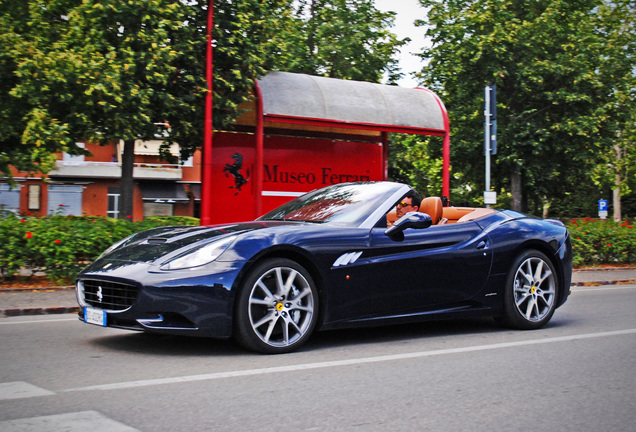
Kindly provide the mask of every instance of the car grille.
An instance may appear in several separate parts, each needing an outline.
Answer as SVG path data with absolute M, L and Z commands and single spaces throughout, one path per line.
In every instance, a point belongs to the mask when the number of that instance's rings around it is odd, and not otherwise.
M 138 294 L 138 287 L 131 285 L 104 281 L 88 280 L 82 280 L 85 303 L 102 309 L 113 310 L 125 310 L 132 306 Z

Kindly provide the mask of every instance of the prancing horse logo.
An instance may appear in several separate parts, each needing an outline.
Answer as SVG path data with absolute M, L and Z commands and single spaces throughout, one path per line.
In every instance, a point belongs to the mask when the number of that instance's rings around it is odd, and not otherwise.
M 102 288 L 101 286 L 98 286 L 97 294 L 96 294 L 99 301 L 101 303 L 103 299 L 103 295 Z
M 237 189 L 235 196 L 241 191 L 241 187 L 246 184 L 249 179 L 249 170 L 247 170 L 247 177 L 245 177 L 240 173 L 243 163 L 243 157 L 240 153 L 236 152 L 231 158 L 235 160 L 233 164 L 225 164 L 223 171 L 226 177 L 228 176 L 228 173 L 234 177 L 235 186 L 231 186 L 229 187 Z

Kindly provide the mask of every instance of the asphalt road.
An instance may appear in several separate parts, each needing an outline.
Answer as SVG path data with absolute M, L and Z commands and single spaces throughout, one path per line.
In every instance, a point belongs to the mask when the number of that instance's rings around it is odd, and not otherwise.
M 86 325 L 69 315 L 0 318 L 0 431 L 189 431 L 516 431 L 633 431 L 636 423 L 636 284 L 596 287 L 575 287 L 569 301 L 556 313 L 548 328 L 528 332 L 500 329 L 490 319 L 430 323 L 375 329 L 318 333 L 301 352 L 278 356 L 250 354 L 228 341 L 154 336 Z

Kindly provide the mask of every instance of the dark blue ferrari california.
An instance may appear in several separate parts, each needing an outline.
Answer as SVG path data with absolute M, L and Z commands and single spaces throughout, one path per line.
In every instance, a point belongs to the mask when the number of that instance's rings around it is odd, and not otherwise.
M 164 227 L 138 233 L 113 245 L 77 277 L 76 288 L 81 320 L 90 324 L 159 333 L 235 339 L 246 348 L 267 354 L 293 351 L 305 343 L 314 330 L 380 325 L 487 313 L 508 327 L 531 330 L 544 326 L 568 297 L 572 270 L 571 243 L 565 226 L 557 221 L 532 218 L 516 212 L 478 208 L 442 207 L 441 198 L 424 198 L 418 212 L 409 212 L 387 228 L 393 210 L 411 189 L 406 185 L 388 182 L 340 184 L 316 190 L 291 201 L 252 222 L 200 227 Z

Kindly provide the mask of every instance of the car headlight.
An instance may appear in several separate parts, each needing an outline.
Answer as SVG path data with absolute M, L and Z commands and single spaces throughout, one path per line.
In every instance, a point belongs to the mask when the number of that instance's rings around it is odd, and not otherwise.
M 160 270 L 174 270 L 195 267 L 210 263 L 219 257 L 232 243 L 236 238 L 236 236 L 230 236 L 202 246 L 192 251 L 190 251 L 162 265 Z

